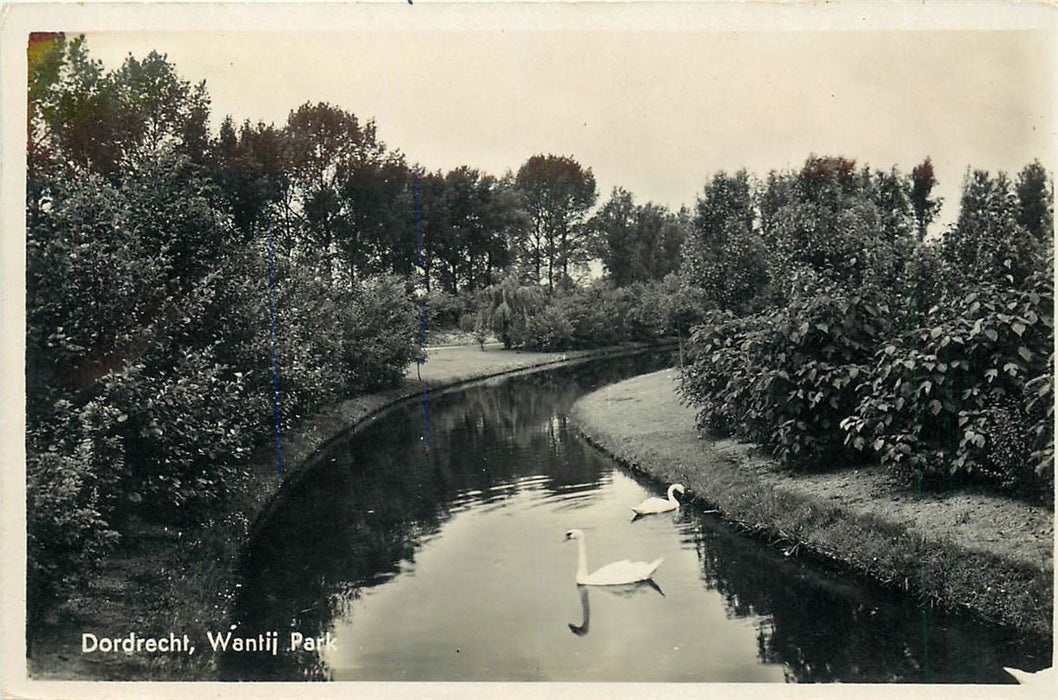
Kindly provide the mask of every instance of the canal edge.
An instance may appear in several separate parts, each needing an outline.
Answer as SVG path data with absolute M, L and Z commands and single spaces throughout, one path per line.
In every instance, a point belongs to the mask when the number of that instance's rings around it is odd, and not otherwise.
M 835 509 L 825 501 L 763 483 L 752 476 L 752 470 L 744 469 L 735 486 L 730 476 L 749 462 L 738 463 L 742 454 L 716 450 L 709 441 L 695 436 L 705 459 L 712 464 L 728 463 L 728 479 L 714 475 L 710 480 L 707 470 L 693 470 L 673 457 L 670 444 L 658 443 L 644 445 L 596 406 L 588 407 L 593 398 L 632 379 L 598 389 L 578 399 L 569 413 L 572 425 L 582 439 L 629 470 L 645 476 L 662 487 L 676 481 L 686 484 L 696 504 L 718 511 L 717 516 L 735 528 L 788 555 L 806 558 L 837 572 L 849 574 L 886 589 L 914 596 L 921 605 L 969 612 L 982 619 L 1030 635 L 1050 638 L 1053 633 L 1053 566 L 1048 570 L 1025 562 L 959 546 L 956 542 L 935 540 L 920 529 L 901 522 L 888 521 L 848 508 Z M 851 533 L 846 542 L 856 542 L 856 547 L 821 546 L 818 535 L 826 528 L 835 528 Z M 789 527 L 790 512 L 814 513 L 815 527 Z M 909 576 L 906 558 L 900 555 L 910 547 L 921 555 L 917 576 Z M 994 595 L 995 590 L 1004 590 L 1003 596 Z
M 271 486 L 263 496 L 255 513 L 245 513 L 250 523 L 244 542 L 252 540 L 280 502 L 284 491 L 296 486 L 314 471 L 315 460 L 329 448 L 335 441 L 356 433 L 391 412 L 421 400 L 423 382 L 411 379 L 398 388 L 364 395 L 341 402 L 328 409 L 327 413 L 341 412 L 353 405 L 382 400 L 352 420 L 338 421 L 334 428 L 308 438 L 308 444 L 302 444 L 292 450 L 297 454 L 288 463 L 288 469 L 281 479 L 272 475 Z M 596 349 L 557 353 L 555 358 L 492 372 L 460 377 L 430 385 L 430 394 L 439 394 L 463 389 L 492 380 L 537 372 L 597 360 L 630 356 L 647 352 L 673 349 L 678 346 L 675 339 L 654 343 L 632 343 Z M 307 426 L 287 439 L 291 441 L 306 440 L 305 432 L 314 433 L 318 426 Z M 260 476 L 264 475 L 263 464 L 267 457 L 262 453 L 261 459 L 255 458 L 251 469 Z

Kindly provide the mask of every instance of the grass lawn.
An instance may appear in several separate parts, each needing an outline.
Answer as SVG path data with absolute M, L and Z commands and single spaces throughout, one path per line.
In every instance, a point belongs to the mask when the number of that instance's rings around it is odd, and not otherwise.
M 238 585 L 237 566 L 239 553 L 255 521 L 271 504 L 282 483 L 299 477 L 298 467 L 328 440 L 396 402 L 421 395 L 423 380 L 431 391 L 477 379 L 576 359 L 627 352 L 634 346 L 565 353 L 506 351 L 498 344 L 487 344 L 484 350 L 475 344 L 427 348 L 429 360 L 420 367 L 411 366 L 403 382 L 393 389 L 349 399 L 306 419 L 294 432 L 281 435 L 284 475 L 278 475 L 275 443 L 269 440 L 253 456 L 249 473 L 230 486 L 231 497 L 227 509 L 199 526 L 176 528 L 137 523 L 84 591 L 50 610 L 46 618 L 29 629 L 31 679 L 120 680 L 216 680 L 212 655 L 84 655 L 80 648 L 82 631 L 163 636 L 174 630 L 204 640 L 206 631 L 223 630 L 229 619 L 229 608 Z
M 694 427 L 694 409 L 681 405 L 675 393 L 676 371 L 666 370 L 607 386 L 581 399 L 574 407 L 574 420 L 591 441 L 626 464 L 667 483 L 682 482 L 695 497 L 727 518 L 792 553 L 803 551 L 943 605 L 968 608 L 988 619 L 1037 634 L 1052 634 L 1054 519 L 1052 510 L 995 495 L 966 491 L 941 496 L 910 491 L 892 482 L 885 470 L 873 465 L 848 465 L 827 473 L 800 475 L 785 472 L 752 446 L 729 439 L 701 439 Z

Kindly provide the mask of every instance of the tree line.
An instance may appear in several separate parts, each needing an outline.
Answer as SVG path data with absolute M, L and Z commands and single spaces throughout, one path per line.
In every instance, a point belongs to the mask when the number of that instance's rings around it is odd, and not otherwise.
M 694 231 L 685 248 L 684 274 L 707 293 L 714 306 L 690 341 L 692 360 L 681 376 L 681 394 L 697 408 L 700 430 L 738 435 L 766 446 L 790 469 L 838 468 L 876 460 L 915 488 L 947 490 L 971 483 L 1049 502 L 1053 495 L 1053 182 L 1039 161 L 1028 164 L 1014 179 L 1002 172 L 966 171 L 957 221 L 935 238 L 924 234 L 940 203 L 932 194 L 935 179 L 928 158 L 907 177 L 894 170 L 879 172 L 840 157 L 810 157 L 799 171 L 773 173 L 761 182 L 744 173 L 716 173 L 699 199 Z
M 27 460 L 31 607 L 78 580 L 140 520 L 194 522 L 206 516 L 236 488 L 250 451 L 274 429 L 273 351 L 280 376 L 279 426 L 284 430 L 333 400 L 395 383 L 411 361 L 421 361 L 418 296 L 425 292 L 432 321 L 456 324 L 465 310 L 471 328 L 479 294 L 504 282 L 556 291 L 571 288 L 596 256 L 621 279 L 649 279 L 675 268 L 683 219 L 654 205 L 636 205 L 623 193 L 623 214 L 600 223 L 590 215 L 598 197 L 593 173 L 570 156 L 535 154 L 516 171 L 496 176 L 468 166 L 432 173 L 381 141 L 375 123 L 327 103 L 307 103 L 293 109 L 283 126 L 225 118 L 214 132 L 206 83 L 187 82 L 168 59 L 154 51 L 109 70 L 92 57 L 83 37 L 34 33 L 28 46 L 27 185 Z M 631 266 L 625 252 L 637 245 L 640 252 Z
M 674 212 L 616 188 L 600 203 L 593 172 L 568 155 L 538 154 L 498 177 L 469 166 L 431 173 L 379 139 L 376 123 L 324 102 L 297 106 L 282 126 L 225 119 L 213 133 L 206 84 L 184 81 L 166 57 L 155 53 L 106 71 L 80 38 L 35 34 L 30 41 L 27 197 L 27 484 L 30 618 L 85 578 L 138 522 L 202 523 L 246 483 L 250 450 L 334 401 L 398 383 L 410 363 L 425 360 L 419 344 L 423 294 L 430 322 L 494 334 L 509 347 L 580 348 L 673 335 L 690 338 L 691 359 L 681 381 L 685 398 L 700 407 L 699 425 L 751 437 L 798 466 L 869 452 L 903 474 L 938 481 L 943 473 L 1033 489 L 1053 476 L 1053 431 L 1047 422 L 1053 373 L 1050 176 L 1033 163 L 1014 178 L 968 172 L 958 222 L 938 237 L 926 236 L 939 207 L 929 158 L 906 174 L 860 166 L 842 157 L 810 156 L 801 169 L 765 175 L 715 173 L 690 209 Z M 603 279 L 587 279 L 591 260 L 602 262 Z M 273 364 L 279 369 L 279 408 L 276 416 Z

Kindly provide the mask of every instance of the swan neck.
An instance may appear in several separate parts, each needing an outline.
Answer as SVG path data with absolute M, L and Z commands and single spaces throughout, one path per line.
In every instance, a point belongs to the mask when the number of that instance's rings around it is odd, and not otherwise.
M 588 573 L 586 554 L 586 544 L 584 538 L 582 537 L 577 539 L 578 553 L 578 562 L 577 579 L 581 580 L 587 577 Z
M 668 492 L 668 499 L 670 502 L 677 503 L 675 496 L 675 485 L 669 487 Z

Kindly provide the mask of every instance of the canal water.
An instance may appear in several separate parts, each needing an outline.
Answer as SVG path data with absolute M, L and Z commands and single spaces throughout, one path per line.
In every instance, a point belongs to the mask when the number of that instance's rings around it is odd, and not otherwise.
M 950 616 L 775 551 L 728 528 L 713 515 L 688 505 L 676 512 L 632 520 L 631 506 L 652 495 L 663 495 L 664 487 L 629 473 L 580 439 L 566 416 L 576 398 L 604 384 L 665 366 L 671 357 L 639 356 L 511 377 L 429 397 L 427 404 L 407 405 L 334 442 L 316 457 L 305 478 L 289 489 L 244 554 L 244 574 L 232 624 L 234 636 L 247 637 L 277 631 L 278 653 L 233 652 L 219 657 L 222 676 L 228 680 L 453 681 L 933 682 L 938 683 L 1009 683 L 1002 665 L 1034 669 L 1049 664 L 1049 641 L 1026 639 L 967 617 Z M 664 560 L 651 584 L 606 588 L 576 586 L 577 548 L 562 537 L 572 527 L 585 531 L 590 570 L 615 560 Z M 292 632 L 323 641 L 312 649 L 288 650 Z

